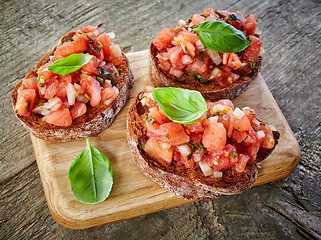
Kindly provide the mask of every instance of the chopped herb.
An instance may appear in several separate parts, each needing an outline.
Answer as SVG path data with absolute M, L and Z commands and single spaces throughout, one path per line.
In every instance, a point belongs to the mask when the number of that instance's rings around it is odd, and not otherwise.
M 187 159 L 190 160 L 191 159 L 193 154 L 199 147 L 197 145 L 193 144 L 192 145 L 191 153 L 188 155 Z
M 165 137 L 168 138 L 169 138 L 169 134 L 166 134 Z
M 254 129 L 252 130 L 257 131 L 257 128 L 255 127 L 252 128 Z
M 90 49 L 91 49 L 97 52 L 101 50 L 103 48 L 101 47 L 103 46 L 99 45 L 95 48 L 91 45 L 95 43 L 95 41 L 91 40 L 90 42 L 89 40 L 89 45 Z
M 245 140 L 246 140 L 248 136 L 246 136 L 246 137 L 241 143 L 245 142 Z
M 242 21 L 242 18 L 240 14 L 232 14 L 228 16 L 228 21 L 233 21 L 238 20 Z
M 38 106 L 44 106 L 44 103 L 37 103 Z
M 204 62 L 204 59 L 203 52 L 200 52 L 199 55 L 199 61 Z
M 38 84 L 40 82 L 40 78 L 38 77 L 36 81 Z
M 146 89 L 144 89 L 143 94 L 146 93 Z
M 216 116 L 220 116 L 220 114 L 221 113 L 217 112 L 213 115 Z
M 193 16 L 191 17 L 188 19 L 187 18 L 187 23 L 191 23 L 192 21 Z
M 263 122 L 262 122 L 259 124 L 264 126 L 267 125 Z
M 18 111 L 16 108 L 15 112 L 17 113 Z
M 99 69 L 99 75 L 104 77 L 108 79 L 109 80 L 113 80 L 113 76 L 110 74 L 112 73 L 110 73 L 104 69 L 100 68 Z
M 235 159 L 236 157 L 236 155 L 233 150 L 232 150 L 230 154 L 231 154 L 232 158 Z
M 249 37 L 247 37 L 247 39 L 249 42 L 249 43 L 253 40 Z
M 226 17 L 226 16 L 222 14 L 218 11 L 216 10 L 217 11 L 213 11 L 220 17 Z
M 141 144 L 142 150 L 144 150 L 145 144 L 142 142 Z
M 104 84 L 104 79 L 100 77 L 97 76 L 96 78 L 99 82 L 101 86 L 102 85 Z
M 204 84 L 209 83 L 209 80 L 204 80 L 200 74 L 196 74 L 192 72 L 189 72 L 189 74 L 193 76 L 195 79 L 199 80 L 199 82 Z
M 146 116 L 146 120 L 152 124 L 156 123 L 155 122 L 155 119 L 152 118 L 148 116 Z
M 253 56 L 251 62 L 248 66 L 247 69 L 254 69 L 255 67 L 254 61 L 254 57 Z
M 42 84 L 38 84 L 39 87 L 44 87 L 44 85 Z
M 27 107 L 26 111 L 29 112 L 30 110 L 31 101 L 29 101 Z
M 250 109 L 250 114 L 253 115 L 255 115 L 255 113 L 251 110 Z

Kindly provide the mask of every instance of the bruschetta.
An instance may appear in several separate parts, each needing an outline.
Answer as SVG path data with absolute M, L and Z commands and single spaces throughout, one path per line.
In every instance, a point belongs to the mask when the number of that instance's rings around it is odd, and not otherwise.
M 240 109 L 234 106 L 231 100 L 220 100 L 216 102 L 204 101 L 205 110 L 195 122 L 186 124 L 182 124 L 171 120 L 153 97 L 154 87 L 148 87 L 140 93 L 130 107 L 127 120 L 127 133 L 128 141 L 135 163 L 147 177 L 182 198 L 189 199 L 211 199 L 216 198 L 223 194 L 234 194 L 239 193 L 251 187 L 257 177 L 259 163 L 268 157 L 278 143 L 279 133 L 273 126 L 258 120 L 254 109 L 247 107 Z M 182 99 L 185 95 L 175 94 L 174 99 Z M 178 104 L 173 104 L 176 113 Z
M 214 101 L 221 99 L 232 99 L 236 97 L 246 90 L 250 85 L 251 81 L 257 76 L 262 62 L 262 42 L 260 38 L 261 31 L 257 29 L 257 26 L 254 13 L 250 15 L 245 19 L 240 12 L 218 11 L 208 8 L 201 14 L 194 14 L 189 20 L 179 20 L 177 26 L 171 29 L 163 28 L 160 32 L 153 40 L 150 47 L 150 75 L 152 83 L 156 86 L 161 87 L 177 87 L 200 91 L 204 97 L 209 100 Z
M 133 84 L 133 77 L 127 57 L 121 51 L 119 45 L 114 43 L 110 35 L 100 33 L 97 27 L 87 26 L 80 30 L 68 33 L 61 38 L 59 43 L 46 53 L 38 63 L 35 69 L 30 71 L 14 88 L 11 95 L 15 115 L 32 134 L 39 138 L 54 142 L 63 142 L 95 136 L 109 126 L 125 103 Z

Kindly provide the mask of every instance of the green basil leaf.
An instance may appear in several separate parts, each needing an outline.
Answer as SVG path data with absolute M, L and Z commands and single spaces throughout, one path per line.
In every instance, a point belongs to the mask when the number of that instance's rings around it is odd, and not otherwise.
M 101 153 L 95 148 L 90 145 L 89 139 L 86 139 L 87 147 L 83 151 L 74 161 L 71 165 L 69 171 L 68 175 L 71 185 L 72 190 L 75 196 L 80 202 L 88 204 L 94 204 L 99 203 L 105 200 L 108 196 L 111 190 L 113 183 L 113 173 L 110 165 L 109 160 L 105 155 Z
M 193 30 L 197 32 L 200 39 L 203 45 L 209 49 L 217 52 L 226 53 L 234 53 L 241 52 L 249 46 L 249 41 L 245 35 L 242 31 L 238 30 L 231 25 L 225 22 L 218 20 L 214 21 L 205 21 L 201 23 L 198 27 L 193 29 Z
M 50 65 L 49 64 L 48 69 L 54 73 L 61 75 L 65 75 L 76 71 L 89 62 L 93 56 L 92 55 L 78 54 L 72 54 L 62 59 L 60 59 L 54 62 Z
M 202 116 L 207 110 L 207 105 L 205 100 L 200 93 L 196 91 L 179 88 L 167 87 L 169 88 L 155 88 L 152 93 L 154 99 L 165 114 L 170 120 L 183 124 L 189 124 L 194 122 Z

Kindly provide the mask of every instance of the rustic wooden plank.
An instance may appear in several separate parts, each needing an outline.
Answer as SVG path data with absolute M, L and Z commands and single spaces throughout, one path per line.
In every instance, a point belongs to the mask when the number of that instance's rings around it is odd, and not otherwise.
M 321 45 L 317 33 L 321 31 L 320 18 L 321 7 L 320 1 L 310 0 L 304 1 L 284 0 L 270 1 L 245 0 L 235 1 L 211 1 L 207 0 L 193 1 L 97 1 L 71 0 L 61 1 L 17 1 L 8 0 L 0 2 L 0 73 L 0 83 L 2 98 L 0 98 L 0 183 L 0 238 L 27 239 L 37 238 L 46 239 L 63 239 L 67 238 L 92 239 L 96 238 L 113 239 L 136 239 L 147 238 L 184 239 L 243 238 L 239 235 L 240 230 L 248 232 L 248 238 L 256 238 L 255 233 L 265 233 L 264 238 L 277 239 L 302 239 L 295 224 L 267 206 L 277 202 L 285 203 L 290 202 L 295 206 L 301 206 L 307 214 L 293 217 L 309 223 L 308 214 L 321 215 L 321 194 L 320 190 L 321 176 L 319 169 L 321 162 L 321 124 L 320 113 L 321 91 L 320 80 L 321 64 L 319 58 L 321 54 Z M 9 95 L 15 83 L 33 68 L 42 55 L 66 32 L 80 28 L 85 24 L 101 24 L 106 33 L 111 30 L 116 31 L 116 38 L 125 52 L 144 50 L 163 26 L 170 27 L 176 23 L 177 17 L 188 18 L 194 13 L 209 8 L 239 10 L 245 15 L 256 13 L 258 25 L 263 31 L 262 39 L 265 52 L 261 73 L 299 142 L 302 153 L 300 164 L 293 174 L 283 180 L 257 187 L 239 195 L 221 198 L 213 201 L 202 201 L 127 220 L 83 231 L 74 231 L 66 229 L 57 224 L 51 217 L 44 197 L 29 135 L 15 118 L 10 105 Z M 292 211 L 292 207 L 286 207 L 286 211 Z M 248 209 L 244 204 L 252 205 Z M 245 200 L 254 199 L 250 202 Z

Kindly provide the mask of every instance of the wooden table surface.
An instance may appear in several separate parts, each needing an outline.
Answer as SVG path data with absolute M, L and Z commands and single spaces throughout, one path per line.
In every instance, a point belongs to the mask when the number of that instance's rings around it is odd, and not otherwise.
M 321 4 L 320 0 L 298 1 L 277 0 L 273 1 L 244 0 L 216 1 L 201 0 L 197 1 L 158 1 L 154 0 L 130 1 L 86 1 L 82 0 L 64 1 L 49 0 L 45 1 L 17 1 L 9 0 L 0 2 L 0 43 L 1 47 L 0 62 L 0 87 L 1 91 L 0 108 L 0 239 L 160 239 L 314 239 L 321 239 L 321 176 L 320 172 L 321 158 L 321 81 L 321 43 L 320 39 L 321 25 Z M 29 72 L 48 49 L 52 47 L 62 35 L 70 31 L 79 29 L 86 25 L 99 25 L 102 32 L 115 31 L 117 41 L 125 53 L 133 52 L 147 49 L 152 40 L 163 27 L 173 27 L 179 18 L 186 19 L 194 14 L 209 8 L 235 11 L 239 10 L 246 16 L 252 13 L 256 13 L 258 26 L 263 32 L 262 38 L 265 51 L 261 73 L 284 114 L 300 145 L 302 154 L 300 163 L 292 175 L 282 180 L 257 187 L 234 196 L 224 196 L 216 200 L 204 200 L 146 215 L 85 230 L 72 230 L 64 228 L 55 222 L 48 209 L 29 135 L 13 114 L 10 98 L 10 94 L 15 84 Z

